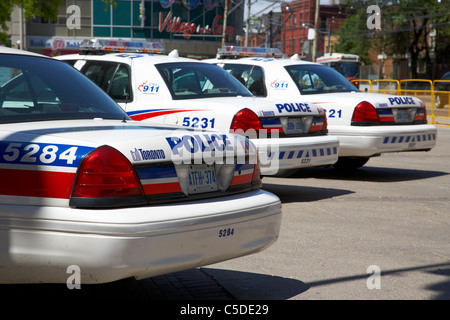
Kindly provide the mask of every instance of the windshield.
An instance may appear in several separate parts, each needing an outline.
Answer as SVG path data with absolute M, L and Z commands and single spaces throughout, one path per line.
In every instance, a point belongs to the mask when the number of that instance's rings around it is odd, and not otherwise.
M 307 64 L 303 65 L 293 65 L 285 67 L 297 86 L 302 95 L 326 93 L 345 92 L 358 91 L 358 89 L 342 75 L 335 70 L 329 67 L 321 65 L 312 65 Z
M 3 54 L 0 58 L 0 123 L 23 122 L 29 121 L 83 119 L 101 118 L 106 119 L 129 119 L 119 106 L 92 82 L 68 64 L 47 58 L 34 57 L 17 55 Z
M 169 63 L 156 65 L 156 67 L 165 81 L 171 93 L 173 99 L 191 99 L 217 97 L 253 96 L 238 80 L 218 66 L 204 63 L 197 63 L 183 62 L 181 63 Z

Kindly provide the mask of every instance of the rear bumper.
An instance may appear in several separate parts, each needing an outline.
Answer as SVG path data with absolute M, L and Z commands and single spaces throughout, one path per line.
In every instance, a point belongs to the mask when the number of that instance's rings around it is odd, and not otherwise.
M 274 175 L 280 170 L 296 169 L 310 167 L 332 165 L 338 160 L 339 142 L 338 138 L 330 135 L 325 136 L 302 137 L 294 138 L 268 139 L 256 139 L 252 140 L 258 149 L 258 153 L 261 165 L 261 175 Z
M 85 210 L 55 207 L 0 205 L 0 234 L 1 244 L 0 259 L 2 266 L 0 277 L 0 283 L 65 283 L 72 274 L 68 272 L 68 267 L 74 265 L 80 268 L 81 284 L 104 283 L 130 277 L 139 279 L 214 263 L 261 251 L 275 242 L 278 237 L 281 221 L 281 205 L 278 197 L 263 190 L 257 190 L 244 194 L 206 200 L 166 205 L 108 210 Z
M 425 151 L 431 149 L 436 145 L 437 133 L 437 129 L 432 125 L 401 125 L 397 126 L 384 126 L 362 127 L 329 127 L 330 134 L 336 136 L 340 140 L 339 156 L 368 157 L 387 152 Z

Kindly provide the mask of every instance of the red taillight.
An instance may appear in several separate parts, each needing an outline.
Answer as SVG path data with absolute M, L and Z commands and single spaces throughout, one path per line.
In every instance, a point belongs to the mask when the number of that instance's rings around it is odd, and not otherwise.
M 84 158 L 79 167 L 72 192 L 72 197 L 83 198 L 107 198 L 130 197 L 143 196 L 144 194 L 138 177 L 131 163 L 127 158 L 114 148 L 107 146 L 103 146 L 96 149 L 90 153 Z
M 418 109 L 416 112 L 415 118 L 414 121 L 418 123 L 427 123 L 427 111 L 425 106 L 423 104 L 423 107 Z
M 243 130 L 244 132 L 248 130 L 254 130 L 257 132 L 262 129 L 263 129 L 263 127 L 258 117 L 254 112 L 249 109 L 246 108 L 241 110 L 234 116 L 231 126 L 230 130 Z
M 356 107 L 353 114 L 352 120 L 352 124 L 371 124 L 378 123 L 380 122 L 377 111 L 376 110 L 374 106 L 368 102 L 364 101 L 359 104 Z
M 260 166 L 260 162 L 258 156 L 256 158 L 256 164 L 255 164 L 253 173 L 252 178 L 252 189 L 257 189 L 261 188 L 262 184 L 261 178 L 260 173 L 261 175 Z

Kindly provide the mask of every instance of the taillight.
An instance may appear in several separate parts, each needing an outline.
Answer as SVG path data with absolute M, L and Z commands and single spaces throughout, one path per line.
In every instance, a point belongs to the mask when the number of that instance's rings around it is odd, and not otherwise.
M 252 189 L 258 189 L 262 187 L 262 183 L 260 173 L 261 175 L 260 166 L 260 162 L 258 157 L 256 157 L 256 161 L 252 177 Z
M 374 106 L 368 102 L 364 101 L 359 104 L 356 107 L 353 114 L 352 121 L 352 125 L 368 125 L 381 123 L 377 112 Z
M 324 115 L 320 117 L 314 117 L 312 123 L 310 127 L 309 133 L 312 134 L 316 134 L 318 133 L 323 134 L 327 133 L 327 119 L 326 115 Z
M 421 108 L 418 108 L 416 112 L 416 114 L 414 120 L 415 123 L 421 123 L 419 124 L 427 123 L 427 112 L 426 107 L 422 102 L 421 104 Z
M 112 147 L 106 146 L 101 146 L 90 153 L 82 160 L 78 169 L 71 195 L 71 206 L 84 207 L 112 207 L 117 206 L 145 204 L 147 203 L 140 181 L 130 161 L 121 153 Z
M 262 129 L 263 129 L 263 127 L 259 118 L 254 112 L 249 109 L 246 108 L 241 110 L 234 116 L 230 129 L 235 131 L 238 130 L 243 130 L 244 132 L 248 130 L 254 130 L 257 132 Z

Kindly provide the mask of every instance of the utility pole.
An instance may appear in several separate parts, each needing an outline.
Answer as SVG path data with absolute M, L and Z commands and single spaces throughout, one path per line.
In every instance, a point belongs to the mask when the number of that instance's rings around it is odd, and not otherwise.
M 248 47 L 250 31 L 249 33 L 250 23 L 251 12 L 250 14 L 251 8 L 251 0 L 246 0 L 248 1 L 247 6 L 247 12 L 246 29 L 245 42 L 245 46 Z
M 269 41 L 270 39 L 269 45 L 270 43 L 270 48 L 274 47 L 273 46 L 273 30 L 272 23 L 273 13 L 272 9 L 269 13 L 269 28 L 270 36 Z
M 225 45 L 225 41 L 227 25 L 228 7 L 228 0 L 225 1 L 224 16 L 223 30 L 222 37 L 222 49 Z
M 320 0 L 316 0 L 315 14 L 314 31 L 315 32 L 314 37 L 313 44 L 312 61 L 315 62 L 316 60 L 317 49 L 318 41 L 317 36 L 318 38 L 318 30 L 319 16 L 320 4 Z

